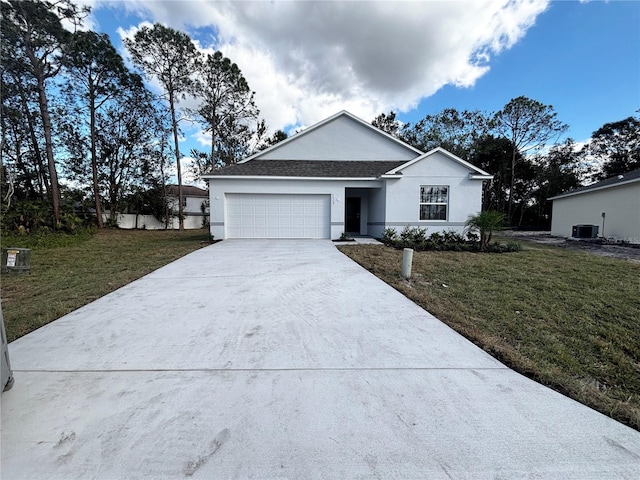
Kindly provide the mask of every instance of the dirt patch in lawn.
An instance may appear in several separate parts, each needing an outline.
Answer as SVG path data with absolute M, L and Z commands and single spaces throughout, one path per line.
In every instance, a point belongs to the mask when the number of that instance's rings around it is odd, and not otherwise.
M 640 264 L 640 246 L 636 246 L 600 243 L 596 241 L 580 240 L 569 240 L 564 237 L 553 236 L 548 232 L 538 231 L 534 232 L 518 231 L 502 231 L 500 235 L 511 240 L 521 240 L 573 250 L 606 257 L 623 259 Z

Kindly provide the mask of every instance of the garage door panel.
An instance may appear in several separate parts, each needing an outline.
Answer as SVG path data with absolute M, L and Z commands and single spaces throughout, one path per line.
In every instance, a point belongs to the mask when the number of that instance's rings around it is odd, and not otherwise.
M 282 228 L 290 228 L 292 225 L 292 219 L 289 217 L 284 216 L 279 219 L 279 227 Z
M 230 215 L 237 216 L 241 211 L 241 206 L 239 205 L 228 205 L 227 207 L 229 216 Z
M 227 238 L 330 238 L 330 195 L 267 194 L 226 194 Z

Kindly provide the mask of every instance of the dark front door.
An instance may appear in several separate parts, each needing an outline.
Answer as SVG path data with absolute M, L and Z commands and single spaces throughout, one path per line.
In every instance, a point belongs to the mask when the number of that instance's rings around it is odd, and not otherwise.
M 351 233 L 360 234 L 360 221 L 361 201 L 361 197 L 347 197 L 346 202 L 346 211 L 345 232 Z

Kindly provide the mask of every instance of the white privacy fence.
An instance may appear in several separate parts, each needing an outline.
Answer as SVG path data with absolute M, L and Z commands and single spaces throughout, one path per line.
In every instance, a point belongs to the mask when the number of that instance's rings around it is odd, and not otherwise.
M 154 230 L 165 229 L 165 223 L 158 220 L 155 216 L 151 215 L 121 214 L 117 214 L 117 223 L 119 228 L 126 229 L 141 229 Z M 203 215 L 195 215 L 191 214 L 184 217 L 184 229 L 198 229 L 203 227 Z M 179 229 L 179 219 L 175 217 L 169 220 L 168 229 Z M 106 212 L 102 217 L 106 223 L 110 217 Z

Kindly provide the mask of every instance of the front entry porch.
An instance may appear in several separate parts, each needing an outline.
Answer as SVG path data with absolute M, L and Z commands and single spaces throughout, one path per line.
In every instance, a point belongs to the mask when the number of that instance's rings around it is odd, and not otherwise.
M 375 233 L 369 227 L 372 222 L 384 222 L 384 209 L 383 188 L 345 188 L 345 233 L 352 236 L 371 236 Z

